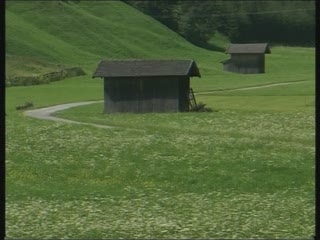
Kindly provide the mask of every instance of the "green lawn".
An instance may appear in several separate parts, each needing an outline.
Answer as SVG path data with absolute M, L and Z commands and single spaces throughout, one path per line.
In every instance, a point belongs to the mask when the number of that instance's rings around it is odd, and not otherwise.
M 94 4 L 84 1 L 79 3 L 43 2 L 6 2 L 6 21 L 7 69 L 11 75 L 41 73 L 57 69 L 58 65 L 79 66 L 86 70 L 89 75 L 36 86 L 6 88 L 6 215 L 7 237 L 18 239 L 35 238 L 39 239 L 58 238 L 72 239 L 113 238 L 306 238 L 314 236 L 314 160 L 315 156 L 314 95 L 314 48 L 272 46 L 272 54 L 266 56 L 266 74 L 245 75 L 223 72 L 219 61 L 229 58 L 224 54 L 195 47 L 151 18 L 120 2 L 98 2 Z M 103 82 L 99 79 L 92 79 L 91 75 L 99 61 L 106 58 L 194 58 L 200 68 L 202 78 L 191 81 L 198 102 L 203 102 L 215 111 L 202 113 L 126 114 L 102 115 L 103 104 L 96 104 L 79 107 L 56 113 L 60 117 L 115 127 L 108 129 L 101 129 L 93 126 L 68 124 L 35 119 L 23 115 L 15 107 L 31 100 L 37 108 L 65 103 L 90 100 L 101 100 L 103 96 Z M 254 89 L 226 91 L 232 89 L 276 83 L 303 81 L 298 83 Z

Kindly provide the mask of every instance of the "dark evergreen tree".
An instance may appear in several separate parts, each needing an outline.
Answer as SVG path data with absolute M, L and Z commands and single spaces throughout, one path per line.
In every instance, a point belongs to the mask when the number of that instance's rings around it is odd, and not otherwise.
M 315 1 L 225 1 L 217 0 L 205 1 L 195 0 L 191 1 L 175 0 L 140 1 L 128 0 L 125 1 L 143 12 L 153 17 L 185 38 L 189 41 L 199 46 L 208 47 L 208 41 L 218 31 L 227 36 L 231 42 L 267 42 L 276 44 L 297 45 L 315 45 Z

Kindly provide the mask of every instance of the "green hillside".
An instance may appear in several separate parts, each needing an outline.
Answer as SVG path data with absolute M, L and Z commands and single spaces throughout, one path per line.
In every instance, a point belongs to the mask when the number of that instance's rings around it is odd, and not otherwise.
M 77 66 L 82 68 L 91 76 L 98 62 L 103 59 L 145 58 L 156 59 L 195 59 L 200 69 L 202 76 L 201 81 L 193 81 L 193 86 L 196 91 L 200 91 L 266 84 L 268 83 L 307 80 L 314 80 L 314 48 L 272 47 L 272 54 L 266 57 L 266 74 L 256 75 L 242 75 L 223 72 L 221 62 L 229 57 L 221 52 L 210 51 L 192 45 L 180 36 L 152 18 L 121 2 L 117 1 L 95 2 L 86 1 L 76 2 L 63 2 L 57 1 L 49 2 L 6 2 L 6 42 L 7 76 L 31 75 L 43 73 L 59 69 L 63 66 Z M 228 41 L 217 34 L 217 44 L 222 45 L 221 41 Z M 299 59 L 294 57 L 298 55 Z
M 45 2 L 8 2 L 6 12 L 7 34 L 6 38 L 7 46 L 7 56 L 15 56 L 31 58 L 49 63 L 73 65 L 81 66 L 89 70 L 95 67 L 99 60 L 109 58 L 199 58 L 208 52 L 193 46 L 181 37 L 150 17 L 121 2 L 113 1 L 92 3 L 88 1 L 79 3 L 54 1 L 49 3 Z

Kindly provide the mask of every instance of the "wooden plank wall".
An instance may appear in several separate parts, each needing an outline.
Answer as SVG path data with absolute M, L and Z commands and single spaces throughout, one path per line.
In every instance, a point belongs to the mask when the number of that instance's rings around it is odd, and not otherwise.
M 189 111 L 189 96 L 190 82 L 190 78 L 187 76 L 184 77 L 179 79 L 179 111 L 183 112 L 188 111 Z
M 109 78 L 104 80 L 105 113 L 124 112 L 144 113 L 147 112 L 175 112 L 179 111 L 179 88 L 181 84 L 180 78 L 176 77 L 154 77 L 150 78 Z
M 231 57 L 232 61 L 229 63 L 224 64 L 224 70 L 233 72 L 249 74 L 252 73 L 264 73 L 265 71 L 265 59 L 264 54 L 232 54 Z

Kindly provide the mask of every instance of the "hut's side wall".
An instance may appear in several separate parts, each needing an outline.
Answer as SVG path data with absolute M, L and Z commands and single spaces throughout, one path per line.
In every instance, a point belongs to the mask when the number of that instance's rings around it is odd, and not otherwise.
M 233 64 L 232 61 L 227 61 L 229 62 L 223 63 L 223 67 L 224 71 L 234 72 L 238 72 L 238 67 Z
M 253 73 L 264 73 L 265 71 L 265 65 L 264 54 L 232 54 L 231 57 L 232 62 L 230 63 L 225 64 L 225 65 L 224 69 L 228 71 L 242 73 L 248 74 Z
M 179 111 L 183 112 L 188 111 L 189 111 L 189 94 L 190 84 L 190 80 L 188 76 L 184 76 L 186 77 L 181 77 L 179 80 Z
M 144 113 L 147 112 L 174 112 L 179 111 L 179 86 L 180 79 L 177 77 L 145 77 L 141 78 L 105 78 L 104 83 L 105 107 L 105 113 L 124 112 Z

